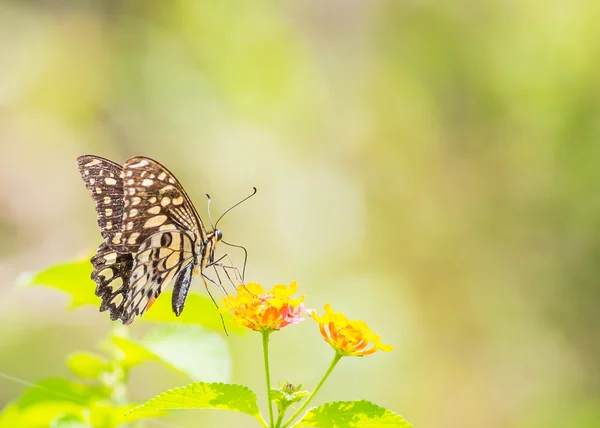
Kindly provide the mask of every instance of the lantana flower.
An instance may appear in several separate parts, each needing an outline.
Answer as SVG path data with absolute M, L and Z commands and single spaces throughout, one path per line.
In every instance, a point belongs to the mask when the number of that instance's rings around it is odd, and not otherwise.
M 324 308 L 325 312 L 321 318 L 313 310 L 312 314 L 312 318 L 319 324 L 320 332 L 325 339 L 340 356 L 363 356 L 371 354 L 378 350 L 389 352 L 394 348 L 390 345 L 386 345 L 382 343 L 380 336 L 371 331 L 365 322 L 358 320 L 348 320 L 344 314 L 334 312 L 328 303 Z
M 297 292 L 297 283 L 293 282 L 288 286 L 280 284 L 273 287 L 271 291 L 264 290 L 258 283 L 249 283 L 238 288 L 237 296 L 227 296 L 223 300 L 225 306 L 220 312 L 233 312 L 231 322 L 258 331 L 266 332 L 279 330 L 289 325 L 298 323 L 304 320 L 301 316 L 302 312 L 306 312 L 303 305 L 304 295 L 297 298 L 291 298 Z

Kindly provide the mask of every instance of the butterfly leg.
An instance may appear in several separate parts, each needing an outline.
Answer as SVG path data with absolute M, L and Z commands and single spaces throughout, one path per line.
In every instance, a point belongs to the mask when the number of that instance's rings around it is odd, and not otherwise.
M 208 276 L 203 272 L 201 272 L 201 275 L 206 289 L 209 290 L 208 285 L 205 280 L 207 280 L 221 290 L 226 297 L 228 295 L 226 291 L 221 283 L 216 281 Z
M 230 267 L 228 266 L 224 266 L 220 264 L 211 264 L 213 265 L 208 265 L 213 268 L 219 284 L 221 284 L 221 287 L 225 295 L 228 295 L 228 293 L 224 286 L 219 274 L 218 271 L 217 267 L 222 267 L 225 274 L 229 282 L 232 286 L 235 291 L 236 289 L 236 285 L 233 281 L 226 268 Z
M 221 267 L 225 270 L 230 269 L 234 270 L 235 274 L 235 279 L 240 282 L 238 283 L 244 284 L 244 279 L 242 274 L 240 274 L 239 270 L 234 264 L 229 254 L 227 253 L 226 253 L 218 259 L 208 265 L 209 266 L 217 266 Z M 226 257 L 229 263 L 228 265 L 220 262 L 225 259 Z
M 220 276 L 219 277 L 218 271 L 215 265 L 212 265 L 212 266 L 217 277 L 217 279 L 218 283 L 222 284 L 222 282 Z
M 222 285 L 217 283 L 212 279 L 206 275 L 202 272 L 201 271 L 201 276 L 203 280 L 206 289 L 213 303 L 218 310 L 220 308 L 211 293 L 206 282 L 207 279 L 209 281 L 221 289 L 223 288 Z M 225 333 L 228 335 L 223 316 L 219 311 L 219 313 Z
M 229 273 L 227 269 L 230 266 L 218 265 L 223 268 L 223 271 L 227 277 L 229 282 L 232 286 L 235 291 L 237 291 L 237 287 L 236 284 Z M 237 279 L 236 280 L 237 282 Z M 239 281 L 238 282 L 239 284 Z

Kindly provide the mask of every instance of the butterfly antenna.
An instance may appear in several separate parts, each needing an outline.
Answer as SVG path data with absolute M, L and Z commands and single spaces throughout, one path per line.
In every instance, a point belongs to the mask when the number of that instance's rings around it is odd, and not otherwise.
M 208 201 L 207 206 L 208 216 L 211 226 L 214 231 L 215 227 L 212 220 L 210 206 L 211 202 L 211 198 L 209 194 L 206 194 Z
M 257 188 L 253 186 L 253 192 L 248 196 L 243 199 L 228 209 L 221 215 L 215 224 L 213 228 L 214 229 L 216 228 L 220 220 L 230 211 L 253 196 L 257 193 Z
M 221 242 L 227 245 L 232 247 L 241 248 L 244 252 L 244 260 L 242 272 L 242 276 L 241 278 L 243 284 L 245 281 L 245 271 L 247 262 L 248 254 L 248 253 L 245 247 L 240 245 L 232 244 L 222 240 Z

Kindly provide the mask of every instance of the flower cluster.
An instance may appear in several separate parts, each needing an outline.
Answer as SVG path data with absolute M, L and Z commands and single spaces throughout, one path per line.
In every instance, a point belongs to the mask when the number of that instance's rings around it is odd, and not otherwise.
M 329 304 L 325 305 L 325 312 L 322 317 L 318 316 L 315 311 L 306 310 L 303 305 L 304 297 L 296 298 L 291 297 L 297 292 L 297 283 L 293 282 L 289 286 L 277 285 L 270 291 L 265 290 L 259 284 L 253 283 L 240 286 L 236 297 L 229 296 L 224 299 L 225 307 L 220 311 L 233 313 L 232 322 L 256 331 L 267 332 L 279 330 L 289 325 L 303 321 L 301 315 L 304 311 L 311 313 L 311 317 L 318 323 L 321 334 L 337 353 L 342 356 L 363 356 L 371 354 L 379 350 L 386 352 L 392 351 L 393 346 L 383 344 L 379 336 L 372 332 L 365 322 L 358 320 L 348 320 L 344 314 L 334 312 Z
M 389 352 L 394 348 L 390 345 L 384 345 L 379 336 L 372 332 L 365 322 L 358 320 L 348 320 L 344 314 L 334 312 L 329 304 L 326 304 L 324 316 L 320 317 L 313 311 L 312 317 L 319 325 L 320 331 L 325 340 L 341 355 L 346 356 L 363 356 L 371 354 L 378 350 Z
M 291 298 L 297 292 L 297 283 L 293 282 L 289 286 L 277 285 L 270 291 L 264 290 L 259 284 L 251 283 L 240 286 L 236 297 L 229 296 L 224 299 L 225 307 L 220 311 L 233 313 L 232 322 L 256 331 L 276 331 L 292 324 L 296 324 L 304 320 L 301 315 L 305 311 L 303 303 L 304 297 L 296 298 Z

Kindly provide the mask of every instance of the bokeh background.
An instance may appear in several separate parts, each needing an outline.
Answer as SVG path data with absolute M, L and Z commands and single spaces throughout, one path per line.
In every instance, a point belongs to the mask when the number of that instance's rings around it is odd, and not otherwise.
M 363 319 L 396 349 L 391 353 L 343 360 L 314 403 L 365 398 L 398 412 L 417 427 L 511 428 L 600 427 L 600 262 L 600 4 L 591 0 L 573 2 L 461 1 L 457 2 L 336 0 L 274 1 L 18 0 L 0 1 L 0 372 L 31 381 L 68 373 L 63 360 L 70 351 L 96 347 L 110 326 L 107 315 L 91 307 L 66 312 L 66 297 L 48 289 L 15 287 L 20 274 L 90 253 L 100 242 L 93 205 L 74 165 L 77 155 L 91 152 L 120 162 L 137 153 L 156 158 L 174 171 L 204 216 L 207 191 L 213 198 L 213 213 L 219 213 L 258 186 L 259 194 L 229 214 L 220 225 L 227 240 L 247 246 L 250 256 L 246 278 L 268 285 L 298 280 L 310 306 L 320 309 L 326 301 L 352 318 Z M 330 353 L 311 321 L 273 336 L 274 382 L 287 380 L 313 387 L 329 362 Z M 263 392 L 263 371 L 257 336 L 229 337 L 233 359 L 233 380 Z M 132 379 L 132 395 L 141 400 L 184 382 L 152 364 Z M 199 411 L 192 420 L 178 419 L 178 426 L 230 426 L 238 418 Z M 24 386 L 0 378 L 0 405 L 18 397 Z

